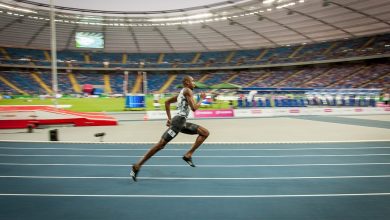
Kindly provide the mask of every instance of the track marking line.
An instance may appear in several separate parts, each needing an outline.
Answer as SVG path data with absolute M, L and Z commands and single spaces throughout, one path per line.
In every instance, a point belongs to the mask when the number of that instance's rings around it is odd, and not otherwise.
M 381 163 L 351 163 L 329 164 L 265 164 L 243 165 L 197 165 L 197 167 L 207 167 L 220 168 L 224 168 L 228 167 L 228 168 L 251 167 L 292 167 L 315 166 L 355 166 L 378 165 L 390 165 L 390 163 Z M 55 164 L 33 163 L 0 163 L 0 165 L 5 166 L 75 166 L 98 167 L 131 167 L 131 164 L 67 164 L 59 163 Z M 188 167 L 188 165 L 145 165 L 143 166 L 156 167 Z
M 258 142 L 206 142 L 203 144 L 309 144 L 314 143 L 312 144 L 319 143 L 348 143 L 381 142 L 390 142 L 390 139 L 382 139 L 380 140 L 351 140 L 329 141 L 280 141 Z M 80 141 L 47 141 L 25 140 L 0 140 L 0 142 L 9 142 L 32 143 L 40 143 L 63 144 L 71 143 L 80 144 L 152 144 L 152 145 L 157 143 L 155 142 L 141 142 L 143 141 L 137 142 L 102 142 Z M 193 142 L 173 142 L 169 144 L 193 144 Z
M 339 154 L 339 155 L 335 154 L 337 155 L 262 155 L 258 156 L 248 155 L 239 156 L 241 155 L 227 156 L 220 155 L 214 156 L 196 156 L 196 158 L 288 158 L 309 157 L 360 157 L 383 156 L 390 156 L 390 154 L 359 154 L 353 155 L 355 154 L 343 155 Z M 45 154 L 45 155 L 23 154 L 0 154 L 0 157 L 75 157 L 98 158 L 138 158 L 143 156 L 141 155 L 136 156 L 114 155 L 53 155 L 49 155 Z M 183 156 L 162 156 L 158 155 L 152 157 L 156 158 L 180 158 Z
M 302 180 L 325 179 L 354 179 L 377 178 L 390 178 L 390 175 L 375 175 L 371 176 L 321 176 L 287 177 L 245 177 L 241 178 L 237 177 L 182 177 L 138 177 L 139 179 L 158 180 Z M 0 178 L 5 178 L 5 179 L 9 178 L 22 179 L 130 179 L 130 176 L 123 177 L 99 176 L 86 177 L 80 176 L 0 176 Z
M 109 194 L 6 194 L 2 193 L 0 196 L 5 196 L 26 197 L 93 197 L 116 198 L 186 198 L 184 199 L 193 198 L 283 198 L 306 197 L 342 197 L 363 196 L 361 197 L 370 196 L 390 196 L 390 192 L 381 192 L 379 193 L 355 193 L 333 194 L 286 194 L 272 195 L 274 194 L 266 195 L 131 195 Z
M 202 149 L 198 149 L 197 152 L 200 151 L 292 151 L 313 150 L 349 150 L 372 149 L 390 149 L 390 147 L 351 147 L 347 148 L 343 147 L 338 148 L 332 147 L 327 148 L 263 148 L 265 149 L 257 148 L 228 148 Z M 127 148 L 72 148 L 48 148 L 40 147 L 38 148 L 34 147 L 28 148 L 30 147 L 0 147 L 0 149 L 15 150 L 58 150 L 81 151 L 146 151 L 150 148 L 139 148 L 137 149 L 131 148 L 125 149 Z M 163 151 L 181 151 L 185 150 L 185 148 L 168 148 Z

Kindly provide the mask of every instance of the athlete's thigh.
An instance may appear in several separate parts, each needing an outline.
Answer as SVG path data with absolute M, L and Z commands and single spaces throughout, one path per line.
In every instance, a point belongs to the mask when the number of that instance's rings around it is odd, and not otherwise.
M 185 125 L 186 120 L 184 117 L 176 116 L 172 119 L 171 124 L 171 126 L 166 130 L 162 136 L 163 139 L 168 142 L 170 141 L 177 136 L 178 133 L 182 130 Z
M 183 133 L 192 135 L 197 134 L 198 134 L 198 129 L 200 126 L 196 124 L 187 122 L 183 128 L 182 128 L 180 132 Z

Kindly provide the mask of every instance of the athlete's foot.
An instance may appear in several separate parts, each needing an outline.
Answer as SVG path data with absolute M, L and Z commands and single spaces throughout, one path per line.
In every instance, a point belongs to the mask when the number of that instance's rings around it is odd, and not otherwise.
M 182 157 L 182 158 L 186 163 L 192 167 L 195 167 L 195 165 L 192 161 L 192 158 L 189 158 L 185 156 Z
M 132 177 L 133 181 L 135 181 L 136 183 L 137 179 L 137 175 L 139 171 L 139 167 L 137 170 L 135 167 L 135 165 L 133 165 L 131 170 L 130 175 Z

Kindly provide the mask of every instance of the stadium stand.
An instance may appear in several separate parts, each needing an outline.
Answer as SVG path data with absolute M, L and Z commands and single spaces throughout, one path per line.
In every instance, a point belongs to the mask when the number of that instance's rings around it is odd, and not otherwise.
M 133 67 L 138 68 L 140 61 L 144 63 L 145 67 L 157 68 L 180 67 L 196 67 L 207 66 L 218 67 L 230 65 L 243 65 L 290 63 L 308 61 L 328 60 L 333 59 L 384 54 L 390 53 L 390 34 L 358 38 L 347 40 L 341 40 L 330 42 L 289 46 L 254 50 L 225 51 L 211 52 L 201 52 L 196 63 L 192 63 L 197 53 L 167 53 L 163 54 L 153 53 L 134 53 L 126 54 L 120 53 L 84 52 L 66 50 L 58 52 L 58 58 L 60 65 L 64 66 L 63 61 L 72 61 L 73 66 L 86 67 L 104 67 L 103 62 L 109 62 L 109 67 L 124 67 L 128 68 Z M 0 58 L 0 62 L 6 64 L 11 64 L 28 65 L 31 59 L 37 65 L 49 66 L 50 64 L 45 56 L 45 51 L 43 50 L 16 48 L 5 48 L 11 59 L 6 59 L 4 56 Z M 163 58 L 159 61 L 160 56 Z M 124 60 L 123 56 L 127 57 Z
M 352 63 L 330 64 L 326 66 L 310 66 L 286 68 L 267 68 L 259 70 L 228 71 L 183 73 L 167 72 L 147 72 L 148 86 L 148 92 L 153 93 L 159 91 L 172 74 L 177 76 L 171 83 L 165 92 L 172 92 L 177 91 L 177 86 L 181 84 L 182 77 L 186 74 L 191 74 L 195 80 L 199 80 L 209 86 L 228 81 L 243 87 L 263 87 L 286 88 L 296 87 L 307 88 L 389 88 L 390 63 L 382 62 L 377 62 L 373 63 Z M 35 80 L 32 73 L 19 71 L 3 71 L 0 75 L 16 86 L 30 94 L 44 94 L 48 92 Z M 75 71 L 72 73 L 79 85 L 90 84 L 102 87 L 105 85 L 104 78 L 105 73 L 100 71 L 86 70 L 82 71 Z M 110 73 L 109 81 L 110 80 L 111 93 L 123 94 L 123 82 L 124 76 L 122 72 Z M 67 94 L 77 93 L 73 87 L 72 83 L 67 73 L 61 72 L 58 75 L 59 87 L 60 92 Z M 48 71 L 36 73 L 45 85 L 51 85 L 51 75 Z M 137 72 L 129 72 L 129 92 L 134 87 L 136 80 Z M 2 91 L 8 93 L 18 93 L 16 90 L 2 82 Z
M 390 64 L 388 64 L 386 56 L 379 57 L 375 60 L 365 61 L 364 57 L 359 61 L 351 62 L 332 63 L 334 59 L 390 54 L 390 33 L 344 40 L 270 48 L 230 51 L 171 53 L 107 53 L 92 51 L 76 51 L 66 50 L 58 51 L 58 66 L 76 68 L 72 70 L 60 70 L 58 74 L 58 82 L 59 92 L 63 94 L 82 94 L 81 87 L 86 84 L 91 84 L 108 94 L 124 94 L 124 76 L 122 68 L 139 68 L 143 66 L 147 68 L 180 68 L 201 67 L 222 68 L 222 70 L 192 71 L 187 70 L 181 71 L 147 71 L 147 93 L 161 92 L 170 93 L 177 91 L 182 79 L 185 74 L 191 74 L 195 79 L 209 86 L 224 82 L 232 83 L 243 87 L 278 88 L 334 88 L 338 89 L 353 88 L 369 88 L 390 89 Z M 0 53 L 0 65 L 11 65 L 10 68 L 0 72 L 0 78 L 1 94 L 50 94 L 51 75 L 48 70 L 26 70 L 12 65 L 33 66 L 51 66 L 50 55 L 47 50 L 2 47 Z M 137 72 L 129 71 L 128 92 L 141 91 L 142 82 L 137 79 Z M 267 67 L 233 70 L 223 70 L 223 68 L 246 65 L 251 65 L 275 64 L 273 68 Z M 314 65 L 303 65 L 299 62 L 329 60 L 331 63 Z M 277 67 L 285 63 L 292 63 L 292 67 Z M 108 69 L 104 71 L 97 68 L 108 68 L 116 68 L 116 70 Z M 87 69 L 79 70 L 80 66 Z M 266 106 L 266 100 L 262 103 Z

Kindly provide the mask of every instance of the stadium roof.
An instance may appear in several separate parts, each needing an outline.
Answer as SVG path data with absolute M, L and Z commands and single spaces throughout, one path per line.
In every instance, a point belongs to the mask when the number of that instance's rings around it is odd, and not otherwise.
M 60 9 L 65 10 L 68 12 L 82 10 L 86 12 L 90 11 L 92 13 L 100 11 L 105 13 L 110 12 L 116 12 L 116 14 L 125 13 L 160 12 L 177 10 L 184 11 L 221 6 L 242 2 L 246 0 L 233 0 L 229 1 L 223 0 L 170 0 L 166 1 L 160 0 L 145 0 L 139 1 L 117 0 L 112 0 L 108 1 L 104 0 L 83 0 L 79 1 L 59 0 L 54 0 L 54 4 Z M 9 2 L 17 2 L 21 5 L 31 8 L 42 9 L 45 7 L 49 7 L 49 0 L 18 0 Z
M 76 32 L 104 32 L 105 44 L 104 52 L 174 52 L 236 50 L 286 46 L 321 42 L 339 39 L 345 39 L 390 32 L 390 0 L 232 0 L 228 1 L 208 0 L 186 1 L 175 0 L 165 1 L 150 0 L 136 1 L 144 4 L 137 4 L 132 1 L 109 0 L 111 1 L 94 0 L 72 1 L 56 0 L 57 49 L 75 49 L 75 43 L 74 36 Z M 50 26 L 48 1 L 3 0 L 0 4 L 0 45 L 5 46 L 44 48 L 50 48 Z

